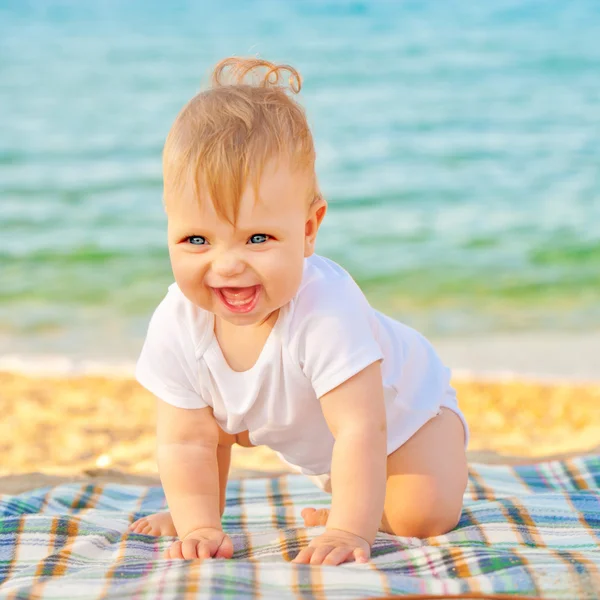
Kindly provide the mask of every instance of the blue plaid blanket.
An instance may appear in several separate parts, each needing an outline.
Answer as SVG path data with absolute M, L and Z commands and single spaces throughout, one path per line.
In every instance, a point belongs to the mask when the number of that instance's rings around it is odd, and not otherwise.
M 486 594 L 507 592 L 541 598 L 600 598 L 600 455 L 521 466 L 497 466 L 472 464 L 462 517 L 456 529 L 445 535 L 424 540 L 379 534 L 375 543 L 370 564 L 349 563 L 338 567 L 294 565 L 289 562 L 308 540 L 322 532 L 322 528 L 304 529 L 300 513 L 305 506 L 328 505 L 330 498 L 301 475 L 289 475 L 275 478 L 230 480 L 224 527 L 234 540 L 235 552 L 233 560 L 183 561 L 162 559 L 161 554 L 174 538 L 155 538 L 128 532 L 128 525 L 137 517 L 165 509 L 165 498 L 161 487 L 108 484 L 104 485 L 65 484 L 0 498 L 0 598 L 136 599 L 271 598 L 331 598 L 350 599 L 398 594 L 435 594 L 445 597 L 470 592 Z

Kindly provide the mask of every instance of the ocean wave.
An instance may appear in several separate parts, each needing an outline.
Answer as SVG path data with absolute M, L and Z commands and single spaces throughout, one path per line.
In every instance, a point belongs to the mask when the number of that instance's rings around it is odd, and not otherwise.
M 331 207 L 319 233 L 318 251 L 346 267 L 377 306 L 432 333 L 487 332 L 533 328 L 591 329 L 600 324 L 600 195 L 597 103 L 600 83 L 593 70 L 600 62 L 597 39 L 600 18 L 593 2 L 541 3 L 348 2 L 308 3 L 300 1 L 209 6 L 131 3 L 49 2 L 14 4 L 2 11 L 3 75 L 0 85 L 0 189 L 0 329 L 17 345 L 20 338 L 47 340 L 49 347 L 66 331 L 74 348 L 83 325 L 100 340 L 106 327 L 115 326 L 114 336 L 141 336 L 145 320 L 172 278 L 167 255 L 160 166 L 163 139 L 178 111 L 205 83 L 209 68 L 222 56 L 255 54 L 296 65 L 305 79 L 301 99 L 314 130 L 320 186 Z

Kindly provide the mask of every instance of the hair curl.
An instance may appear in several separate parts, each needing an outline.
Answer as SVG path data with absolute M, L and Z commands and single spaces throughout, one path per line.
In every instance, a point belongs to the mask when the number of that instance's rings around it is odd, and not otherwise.
M 236 85 L 244 84 L 244 81 L 249 74 L 257 80 L 257 85 L 261 87 L 281 87 L 280 82 L 283 78 L 283 74 L 286 70 L 289 73 L 288 82 L 290 90 L 295 94 L 300 92 L 302 85 L 301 77 L 297 70 L 289 65 L 279 65 L 257 58 L 244 58 L 231 57 L 221 60 L 215 67 L 212 74 L 212 83 L 213 87 L 219 87 L 227 84 L 222 80 L 228 76 L 224 72 L 229 70 L 229 76 Z M 260 77 L 260 71 L 262 69 L 267 71 Z

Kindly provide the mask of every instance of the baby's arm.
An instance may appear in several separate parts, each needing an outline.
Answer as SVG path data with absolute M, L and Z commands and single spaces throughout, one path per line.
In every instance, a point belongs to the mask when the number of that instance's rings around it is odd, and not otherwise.
M 223 445 L 219 444 L 217 448 L 217 458 L 219 482 L 219 512 L 221 517 L 223 516 L 226 504 L 226 490 L 231 460 L 231 445 Z
M 320 564 L 329 556 L 326 564 L 339 564 L 353 555 L 356 560 L 368 558 L 383 514 L 386 485 L 387 451 L 387 430 L 382 378 L 379 362 L 375 362 L 321 398 L 323 413 L 335 439 L 331 468 L 332 506 L 327 522 L 327 531 L 298 555 L 294 562 L 308 562 Z
M 195 409 L 180 409 L 158 399 L 157 404 L 157 459 L 160 477 L 176 531 L 181 541 L 174 544 L 181 544 L 171 554 L 173 558 L 181 554 L 183 558 L 201 558 L 210 556 L 231 557 L 233 551 L 231 540 L 222 532 L 220 505 L 227 479 L 227 473 L 219 473 L 217 454 L 219 430 L 210 407 Z

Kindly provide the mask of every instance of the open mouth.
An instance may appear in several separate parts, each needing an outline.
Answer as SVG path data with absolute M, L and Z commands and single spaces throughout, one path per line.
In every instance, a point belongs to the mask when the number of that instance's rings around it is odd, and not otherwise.
M 247 287 L 230 287 L 214 288 L 216 293 L 229 311 L 237 313 L 247 313 L 252 311 L 255 307 L 259 299 L 261 286 L 256 285 Z

